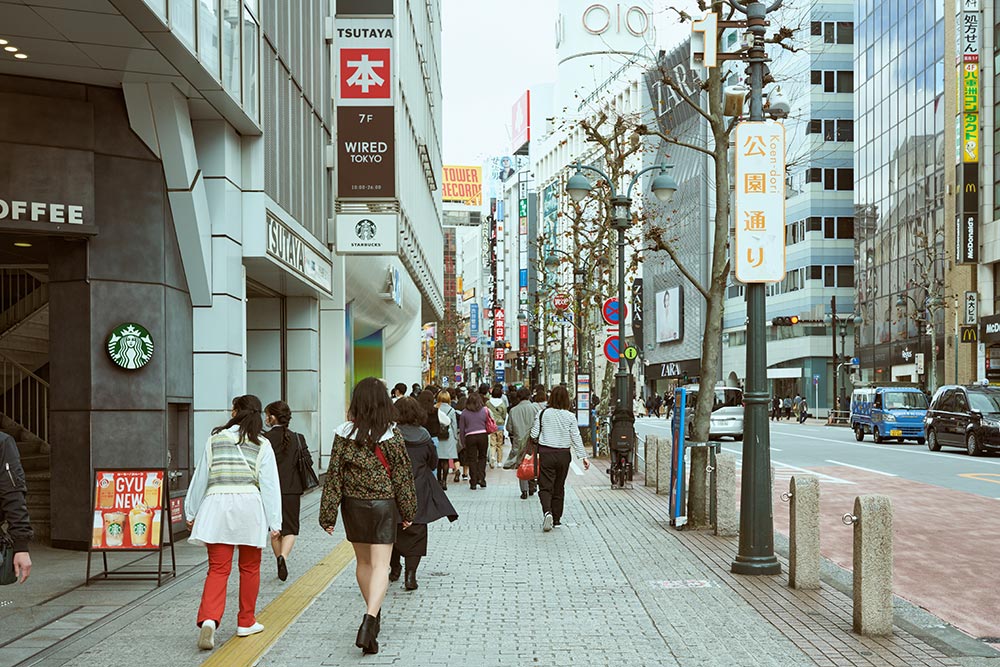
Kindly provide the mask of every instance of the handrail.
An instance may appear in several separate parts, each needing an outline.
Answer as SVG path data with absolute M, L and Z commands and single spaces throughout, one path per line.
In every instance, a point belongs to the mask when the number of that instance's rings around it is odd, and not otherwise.
M 49 383 L 0 351 L 0 377 L 3 383 L 0 395 L 0 412 L 12 421 L 42 440 L 48 443 L 48 415 Z
M 48 303 L 49 297 L 47 283 L 40 281 L 26 271 L 19 269 L 0 268 L 0 302 L 6 306 L 0 313 L 0 335 L 15 328 L 19 324 Z

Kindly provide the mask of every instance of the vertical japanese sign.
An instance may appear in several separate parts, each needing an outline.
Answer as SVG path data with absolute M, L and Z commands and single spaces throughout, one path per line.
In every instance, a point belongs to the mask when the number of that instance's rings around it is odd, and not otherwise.
M 962 0 L 959 27 L 957 33 L 959 51 L 957 66 L 959 70 L 958 84 L 959 110 L 958 122 L 961 163 L 958 168 L 959 200 L 956 205 L 959 213 L 956 217 L 956 262 L 961 263 L 978 263 L 978 230 L 980 199 L 980 162 L 982 142 L 980 128 L 981 82 L 980 57 L 982 16 L 980 12 L 980 0 Z
M 737 279 L 744 283 L 768 283 L 783 280 L 785 273 L 785 135 L 783 126 L 774 122 L 742 122 L 735 127 L 735 196 L 733 217 L 735 224 L 735 270 Z
M 590 374 L 578 374 L 576 380 L 576 403 L 578 427 L 583 428 L 590 426 L 591 392 Z
M 529 279 L 529 263 L 528 242 L 529 210 L 527 181 L 521 180 L 518 185 L 518 257 L 519 261 L 518 284 L 518 310 L 527 319 L 529 295 L 528 283 Z M 518 350 L 526 350 L 529 345 L 529 326 L 523 322 L 519 327 Z
M 478 341 L 480 328 L 479 319 L 479 306 L 476 302 L 469 305 L 469 338 L 470 342 L 474 343 Z

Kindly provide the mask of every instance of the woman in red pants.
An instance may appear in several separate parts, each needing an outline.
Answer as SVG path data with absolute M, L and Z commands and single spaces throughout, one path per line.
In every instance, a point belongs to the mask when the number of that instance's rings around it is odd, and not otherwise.
M 185 504 L 187 524 L 191 531 L 189 542 L 207 546 L 209 567 L 197 619 L 200 628 L 198 646 L 206 650 L 214 648 L 214 634 L 224 613 L 227 587 L 235 548 L 239 546 L 240 594 L 236 636 L 243 637 L 261 632 L 264 628 L 254 617 L 259 590 L 261 553 L 269 538 L 279 536 L 282 522 L 280 486 L 274 453 L 267 439 L 261 437 L 262 427 L 261 401 L 254 395 L 245 395 L 233 399 L 231 418 L 226 424 L 214 429 L 190 484 Z

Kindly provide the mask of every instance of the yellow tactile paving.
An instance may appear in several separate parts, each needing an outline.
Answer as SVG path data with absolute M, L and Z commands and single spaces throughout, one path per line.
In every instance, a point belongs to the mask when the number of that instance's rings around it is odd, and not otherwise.
M 255 664 L 282 635 L 289 626 L 304 612 L 311 602 L 329 586 L 333 580 L 354 558 L 353 548 L 345 539 L 316 565 L 296 580 L 292 585 L 258 613 L 257 620 L 265 626 L 265 630 L 259 634 L 244 638 L 233 637 L 213 653 L 209 659 L 202 663 L 203 667 L 224 667 L 249 666 Z

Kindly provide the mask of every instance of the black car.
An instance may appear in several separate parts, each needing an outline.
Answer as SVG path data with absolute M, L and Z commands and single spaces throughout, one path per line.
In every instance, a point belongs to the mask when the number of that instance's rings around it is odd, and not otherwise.
M 1000 451 L 1000 387 L 977 385 L 949 385 L 938 388 L 925 417 L 926 443 L 930 451 L 938 451 L 942 447 L 959 447 L 967 450 L 970 455 L 977 456 L 990 451 Z

